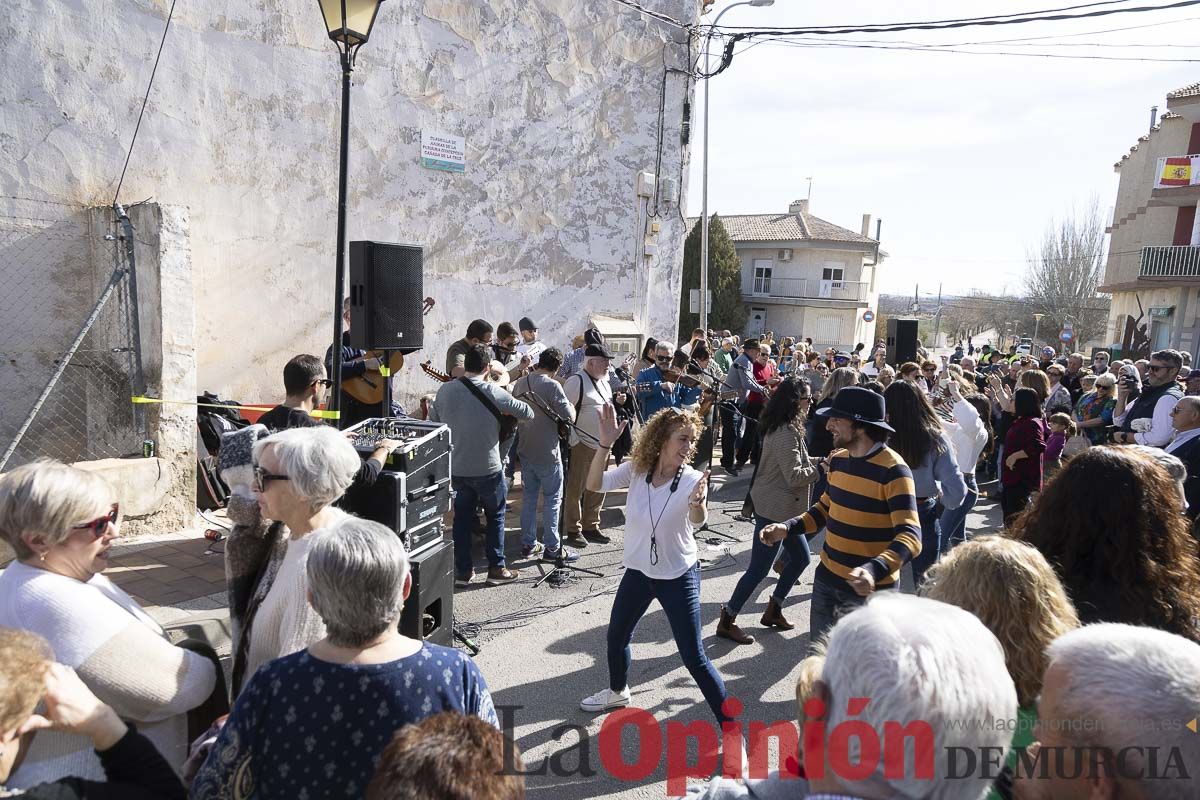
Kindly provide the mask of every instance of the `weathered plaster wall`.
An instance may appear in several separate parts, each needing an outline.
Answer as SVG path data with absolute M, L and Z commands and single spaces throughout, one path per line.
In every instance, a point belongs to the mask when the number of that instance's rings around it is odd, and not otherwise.
M 514 321 L 529 314 L 555 344 L 567 341 L 591 313 L 631 313 L 641 322 L 676 319 L 684 226 L 677 202 L 682 193 L 686 150 L 680 143 L 683 100 L 691 88 L 678 73 L 667 76 L 660 176 L 674 185 L 658 205 L 658 254 L 643 259 L 640 247 L 649 209 L 635 194 L 637 172 L 656 170 L 663 65 L 686 66 L 689 48 L 683 32 L 613 4 L 552 0 L 415 0 L 384 3 L 373 37 L 359 58 L 353 88 L 349 237 L 421 243 L 427 247 L 425 292 L 439 301 L 426 323 L 427 356 L 436 360 L 473 317 Z M 207 0 L 178 4 L 121 197 L 189 207 L 199 387 L 248 400 L 271 400 L 281 394 L 281 364 L 296 352 L 324 353 L 331 329 L 338 136 L 339 70 L 312 0 Z M 110 202 L 162 30 L 170 0 L 15 1 L 0 13 L 0 187 L 1 193 L 99 205 Z M 466 136 L 467 172 L 460 176 L 419 167 L 421 129 Z M 650 8 L 694 21 L 696 0 L 651 0 Z M 397 385 L 404 396 L 431 388 L 426 379 L 408 370 Z

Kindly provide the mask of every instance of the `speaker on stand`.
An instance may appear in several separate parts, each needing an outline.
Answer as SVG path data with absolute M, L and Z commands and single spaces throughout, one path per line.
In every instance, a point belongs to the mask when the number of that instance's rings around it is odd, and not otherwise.
M 915 361 L 917 357 L 918 320 L 909 318 L 895 318 L 889 317 L 887 321 L 886 348 L 886 362 L 898 368 L 902 363 Z
M 391 352 L 405 354 L 423 349 L 423 248 L 418 245 L 353 240 L 349 245 L 349 292 L 351 323 L 350 340 L 353 347 L 369 351 L 376 351 L 380 358 L 385 385 L 380 417 L 392 417 L 392 371 Z

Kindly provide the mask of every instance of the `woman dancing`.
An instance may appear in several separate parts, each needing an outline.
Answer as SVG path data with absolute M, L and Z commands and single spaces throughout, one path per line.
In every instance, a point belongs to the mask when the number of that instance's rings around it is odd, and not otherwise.
M 795 627 L 783 615 L 782 610 L 789 592 L 812 560 L 806 536 L 786 537 L 782 543 L 764 544 L 758 537 L 758 532 L 768 524 L 788 520 L 805 513 L 811 505 L 811 488 L 821 475 L 821 460 L 809 456 L 805 440 L 806 417 L 812 398 L 809 386 L 802 378 L 788 377 L 778 386 L 759 418 L 759 428 L 762 438 L 762 454 L 750 492 L 754 507 L 755 529 L 750 563 L 721 612 L 716 634 L 739 644 L 753 644 L 754 637 L 744 632 L 736 623 L 737 616 L 766 576 L 781 547 L 785 547 L 790 556 L 775 587 L 761 621 L 762 626 L 790 630 Z
M 628 423 L 619 421 L 611 404 L 601 410 L 599 437 L 600 454 L 594 458 L 587 479 L 587 489 L 603 493 L 628 487 L 623 563 L 626 569 L 614 599 L 607 636 L 609 686 L 581 701 L 580 707 L 587 712 L 601 712 L 629 705 L 631 694 L 627 682 L 631 659 L 630 645 L 637 624 L 656 598 L 666 615 L 683 662 L 699 686 L 718 723 L 728 719 L 721 709 L 727 695 L 724 683 L 704 651 L 701 636 L 698 550 L 693 534 L 707 519 L 707 475 L 687 466 L 704 425 L 697 414 L 668 407 L 655 414 L 638 433 L 628 462 L 605 472 L 609 449 Z

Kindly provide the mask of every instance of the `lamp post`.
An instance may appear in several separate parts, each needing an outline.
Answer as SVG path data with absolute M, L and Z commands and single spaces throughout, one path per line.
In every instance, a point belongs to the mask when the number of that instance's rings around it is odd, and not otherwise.
M 699 327 L 708 330 L 708 265 L 709 243 L 708 180 L 709 110 L 709 88 L 710 78 L 706 77 L 704 87 L 704 117 L 703 121 L 704 137 L 702 156 L 702 202 L 699 304 Z M 724 14 L 733 8 L 746 5 L 758 7 L 772 6 L 775 0 L 743 0 L 728 6 L 717 15 L 707 33 L 704 46 L 704 71 L 706 76 L 711 72 L 709 50 L 713 31 Z
M 1033 315 L 1035 319 L 1035 329 L 1033 335 L 1033 343 L 1036 344 L 1040 323 L 1041 318 L 1046 315 L 1040 313 L 1034 313 Z
M 338 49 L 342 73 L 342 88 L 336 254 L 333 344 L 331 352 L 332 367 L 329 409 L 333 413 L 337 426 L 341 427 L 340 412 L 343 323 L 343 297 L 345 289 L 345 270 L 348 152 L 351 74 L 358 49 L 367 42 L 375 21 L 382 0 L 318 0 L 323 19 L 329 36 Z

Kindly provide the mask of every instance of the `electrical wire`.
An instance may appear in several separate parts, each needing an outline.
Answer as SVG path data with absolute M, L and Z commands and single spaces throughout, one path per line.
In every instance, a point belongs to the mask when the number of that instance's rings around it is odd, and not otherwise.
M 1200 5 L 1200 0 L 1178 0 L 1172 4 L 1101 9 L 1079 14 L 1061 14 L 1054 10 L 1046 12 L 1028 12 L 1034 15 L 1015 18 L 1011 15 L 955 20 L 940 20 L 921 23 L 875 24 L 836 27 L 830 26 L 791 29 L 779 28 L 744 30 L 728 36 L 720 65 L 714 72 L 697 75 L 708 79 L 728 69 L 732 61 L 737 43 L 747 39 L 759 37 L 789 37 L 809 35 L 820 36 L 838 34 L 894 32 L 912 30 L 945 30 L 971 27 L 1009 25 L 1038 22 L 1077 20 L 1116 14 L 1152 12 Z M 1105 5 L 1123 0 L 1107 0 L 1093 5 Z
M 1200 63 L 1200 58 L 1162 58 L 1131 56 L 1115 56 L 1076 54 L 1017 52 L 990 50 L 967 50 L 956 48 L 933 46 L 906 46 L 894 45 L 844 44 L 773 39 L 757 42 L 754 44 L 805 48 L 894 50 L 929 53 L 944 53 L 1035 58 L 1047 58 L 1071 60 L 1165 63 Z M 740 52 L 745 52 L 751 48 L 747 47 Z
M 176 3 L 176 0 L 172 0 L 157 53 L 137 120 L 117 186 L 114 195 L 112 205 L 116 204 L 130 160 L 153 84 L 164 47 L 166 38 L 170 28 Z
M 939 20 L 914 20 L 903 22 L 871 23 L 850 23 L 819 26 L 805 26 L 809 30 L 829 30 L 852 27 L 869 28 L 881 28 L 888 26 L 948 25 L 966 23 L 987 23 L 993 21 L 1011 20 L 1026 21 L 1024 18 L 1034 15 L 1046 15 L 1102 6 L 1116 5 L 1133 0 L 1104 0 L 1097 2 L 1056 8 L 1006 14 Z M 765 30 L 754 26 L 718 26 L 715 30 L 743 31 Z M 1078 15 L 1084 17 L 1093 15 Z M 1105 13 L 1114 13 L 1112 10 Z
M 611 0 L 620 5 L 626 6 L 654 19 L 673 25 L 683 30 L 689 30 L 694 27 L 668 15 L 648 9 L 633 0 Z M 1123 0 L 1113 0 L 1116 1 L 1125 1 Z

